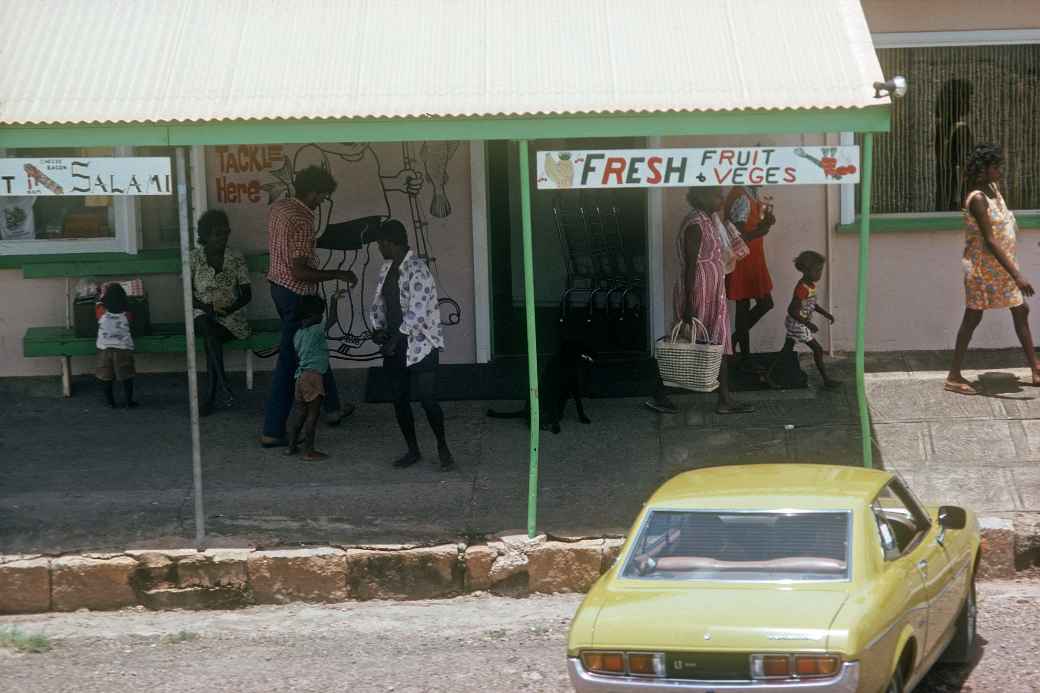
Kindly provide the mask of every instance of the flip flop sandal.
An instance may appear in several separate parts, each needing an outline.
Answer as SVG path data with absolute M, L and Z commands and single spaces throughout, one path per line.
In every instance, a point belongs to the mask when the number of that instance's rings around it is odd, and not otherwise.
M 944 390 L 958 394 L 969 396 L 977 395 L 979 390 L 967 383 L 960 383 L 947 380 L 944 385 Z

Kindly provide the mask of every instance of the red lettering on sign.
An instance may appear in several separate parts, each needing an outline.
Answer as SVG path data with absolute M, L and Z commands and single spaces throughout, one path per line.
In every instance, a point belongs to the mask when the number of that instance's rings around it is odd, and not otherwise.
M 735 152 L 732 150 L 722 150 L 719 155 L 719 163 L 727 163 L 725 162 L 733 163 L 734 156 Z
M 762 168 L 758 167 L 752 167 L 748 173 L 748 181 L 753 185 L 758 185 L 762 183 L 764 178 L 764 172 Z
M 646 181 L 649 184 L 658 184 L 662 181 L 662 176 L 658 167 L 663 161 L 662 157 L 656 156 L 652 156 L 647 161 L 647 167 L 651 170 L 651 174 Z
M 611 157 L 606 160 L 606 165 L 601 184 L 605 186 L 608 182 L 608 177 L 612 175 L 616 176 L 618 186 L 623 183 L 623 175 L 626 165 L 626 160 L 621 157 Z
M 721 175 L 719 169 L 715 167 L 714 172 L 717 182 L 717 183 L 722 184 L 732 175 L 734 169 L 728 169 L 724 175 Z
M 786 167 L 784 170 L 784 179 L 783 179 L 785 183 L 796 183 L 796 169 L 792 167 Z
M 218 176 L 215 181 L 216 185 L 217 203 L 233 204 L 249 202 L 256 203 L 261 203 L 261 183 L 257 180 L 242 182 L 229 181 L 223 176 Z

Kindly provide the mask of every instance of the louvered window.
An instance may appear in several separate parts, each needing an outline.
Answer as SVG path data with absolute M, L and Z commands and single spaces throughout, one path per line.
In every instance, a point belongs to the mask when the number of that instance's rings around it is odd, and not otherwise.
M 1040 210 L 1040 44 L 878 49 L 884 75 L 906 75 L 910 87 L 906 97 L 893 102 L 891 133 L 876 135 L 872 204 L 874 214 L 947 212 L 959 210 L 963 197 L 963 168 L 967 155 L 975 144 L 991 142 L 1002 145 L 1006 157 L 1004 195 L 1010 207 L 1017 210 Z M 856 194 L 857 214 L 860 201 Z

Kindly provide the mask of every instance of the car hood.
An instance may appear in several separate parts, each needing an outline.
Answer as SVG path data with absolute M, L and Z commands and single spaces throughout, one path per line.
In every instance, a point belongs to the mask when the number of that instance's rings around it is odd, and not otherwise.
M 738 587 L 712 587 L 688 584 L 678 588 L 654 589 L 610 589 L 601 604 L 594 624 L 593 639 L 596 648 L 628 648 L 674 650 L 793 651 L 826 650 L 828 628 L 848 596 L 844 590 L 811 589 L 773 585 L 742 585 Z

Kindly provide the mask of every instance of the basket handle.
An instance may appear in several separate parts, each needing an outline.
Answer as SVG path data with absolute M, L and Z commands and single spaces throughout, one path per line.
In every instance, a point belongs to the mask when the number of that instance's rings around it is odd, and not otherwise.
M 699 336 L 703 336 L 706 343 L 710 342 L 710 334 L 705 326 L 701 321 L 694 317 L 689 322 L 691 325 L 690 344 L 694 343 Z M 680 320 L 673 328 L 670 341 L 674 343 L 678 341 L 682 326 L 687 322 Z

